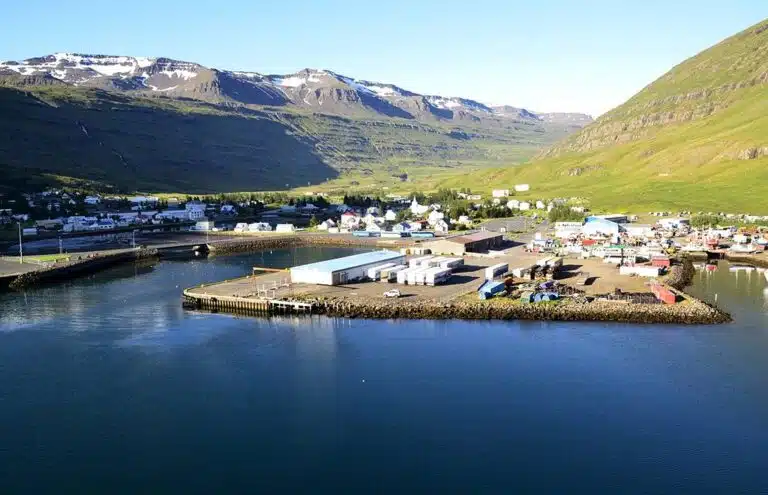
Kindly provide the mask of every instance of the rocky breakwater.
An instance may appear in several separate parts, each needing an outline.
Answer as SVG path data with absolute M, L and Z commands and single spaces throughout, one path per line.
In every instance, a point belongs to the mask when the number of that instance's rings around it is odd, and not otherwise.
M 240 253 L 255 252 L 266 250 L 297 247 L 316 246 L 341 247 L 365 247 L 376 248 L 379 244 L 376 239 L 314 234 L 296 234 L 292 235 L 278 236 L 277 235 L 245 237 L 213 243 L 209 245 L 210 253 L 223 255 Z
M 63 264 L 59 264 L 22 274 L 9 283 L 9 289 L 19 290 L 27 288 L 44 283 L 75 278 L 83 275 L 90 274 L 121 263 L 137 261 L 157 257 L 158 253 L 156 249 L 139 248 L 139 249 L 99 255 L 82 256 L 81 258 Z
M 687 296 L 683 302 L 671 305 L 659 304 L 639 304 L 604 301 L 595 301 L 588 303 L 565 300 L 554 303 L 523 304 L 509 299 L 494 299 L 486 301 L 476 301 L 464 300 L 450 303 L 428 302 L 408 302 L 397 300 L 352 301 L 344 299 L 313 300 L 313 312 L 336 317 L 386 319 L 443 319 L 492 320 L 592 321 L 652 324 L 717 324 L 731 321 L 730 315 L 710 305 Z

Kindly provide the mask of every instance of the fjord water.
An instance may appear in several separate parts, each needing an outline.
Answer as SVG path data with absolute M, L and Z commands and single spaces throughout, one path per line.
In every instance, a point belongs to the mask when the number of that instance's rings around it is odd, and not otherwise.
M 287 266 L 350 253 L 341 249 L 297 249 L 270 253 L 121 267 L 64 285 L 0 296 L 0 493 L 77 492 L 316 492 L 520 492 L 740 492 L 765 490 L 764 468 L 768 463 L 768 324 L 762 273 L 730 272 L 725 264 L 715 272 L 697 274 L 693 292 L 726 306 L 736 321 L 724 326 L 655 326 L 587 323 L 345 320 L 320 317 L 260 319 L 183 311 L 179 302 L 182 287 L 248 273 L 252 265 Z

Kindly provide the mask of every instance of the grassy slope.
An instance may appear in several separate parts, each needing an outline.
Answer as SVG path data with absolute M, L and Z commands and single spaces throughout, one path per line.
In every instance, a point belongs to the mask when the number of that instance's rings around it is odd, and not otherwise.
M 719 211 L 745 211 L 768 214 L 768 199 L 761 187 L 768 178 L 768 155 L 745 161 L 738 156 L 748 149 L 768 147 L 768 28 L 768 21 L 764 21 L 678 66 L 623 105 L 602 117 L 594 124 L 555 147 L 545 158 L 526 165 L 490 171 L 466 177 L 446 180 L 443 184 L 454 187 L 472 186 L 486 189 L 522 183 L 531 183 L 531 193 L 537 197 L 571 196 L 587 197 L 596 208 L 632 211 L 685 208 Z
M 331 180 L 331 189 L 373 178 L 396 182 L 395 176 L 403 173 L 425 177 L 453 168 L 486 167 L 525 160 L 564 134 L 558 126 L 506 123 L 493 128 L 472 124 L 422 123 L 400 119 L 379 119 L 364 115 L 348 118 L 269 108 L 235 108 L 167 98 L 133 98 L 117 94 L 58 85 L 26 88 L 29 92 L 0 88 L 0 166 L 7 177 L 1 186 L 26 188 L 37 181 L 74 177 L 117 186 L 123 190 L 200 193 L 251 190 L 271 190 L 318 184 Z M 468 139 L 450 135 L 457 128 L 468 135 Z

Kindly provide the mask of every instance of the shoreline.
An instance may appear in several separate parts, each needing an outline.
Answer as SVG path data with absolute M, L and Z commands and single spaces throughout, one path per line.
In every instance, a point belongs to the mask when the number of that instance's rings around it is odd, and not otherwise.
M 189 309 L 255 316 L 268 316 L 278 314 L 322 315 L 332 317 L 376 319 L 475 320 L 583 321 L 646 324 L 680 324 L 687 325 L 728 323 L 732 321 L 731 315 L 715 306 L 695 298 L 672 287 L 668 289 L 685 300 L 675 304 L 651 304 L 598 301 L 583 303 L 567 299 L 554 303 L 523 304 L 511 299 L 469 300 L 462 297 L 454 301 L 442 302 L 437 300 L 410 302 L 397 299 L 388 300 L 376 299 L 360 300 L 320 297 L 300 297 L 273 299 L 246 297 L 213 292 L 209 294 L 206 288 L 213 288 L 217 285 L 236 283 L 248 283 L 255 278 L 250 276 L 184 289 L 182 297 L 182 306 Z

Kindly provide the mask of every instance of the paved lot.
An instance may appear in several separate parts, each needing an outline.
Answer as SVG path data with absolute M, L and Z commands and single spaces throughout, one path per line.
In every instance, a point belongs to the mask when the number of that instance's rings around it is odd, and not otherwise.
M 12 261 L 0 259 L 0 276 L 6 276 L 29 272 L 40 268 L 40 266 L 36 264 L 26 263 L 21 264 L 17 261 Z
M 503 262 L 509 264 L 510 268 L 530 266 L 543 256 L 525 252 L 521 246 L 507 250 L 507 255 L 493 258 L 469 256 L 465 257 L 465 266 L 459 271 L 445 284 L 432 287 L 428 286 L 416 286 L 382 282 L 365 282 L 336 286 L 330 286 L 299 284 L 290 284 L 290 275 L 288 271 L 272 272 L 249 278 L 238 279 L 234 281 L 211 285 L 197 290 L 202 293 L 216 295 L 246 297 L 264 297 L 264 292 L 260 293 L 258 289 L 268 289 L 266 295 L 270 298 L 318 297 L 371 300 L 384 298 L 383 292 L 395 288 L 401 290 L 402 298 L 410 301 L 428 301 L 448 302 L 468 293 L 475 291 L 484 281 L 484 271 L 487 266 Z M 647 279 L 639 277 L 620 276 L 617 266 L 603 263 L 599 260 L 566 259 L 559 282 L 582 290 L 589 294 L 600 294 L 611 293 L 617 287 L 627 292 L 648 292 Z M 575 275 L 580 271 L 588 272 L 594 279 L 589 286 L 577 286 L 578 277 Z

